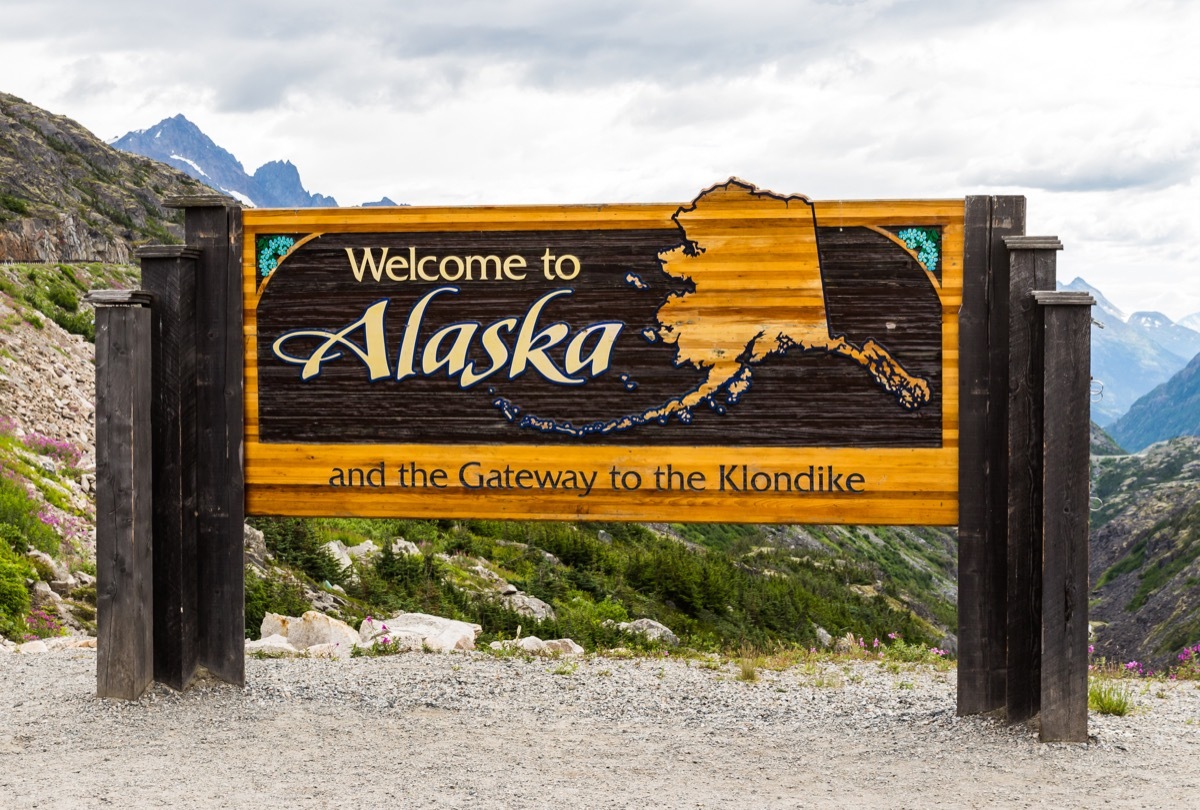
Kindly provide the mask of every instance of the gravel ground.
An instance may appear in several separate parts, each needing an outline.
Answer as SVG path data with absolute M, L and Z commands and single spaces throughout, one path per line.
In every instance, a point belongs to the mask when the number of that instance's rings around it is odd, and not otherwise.
M 991 719 L 954 717 L 954 674 L 919 666 L 895 672 L 873 663 L 803 665 L 781 672 L 764 672 L 757 684 L 737 681 L 732 666 L 712 670 L 695 661 L 590 658 L 571 665 L 549 660 L 498 659 L 480 653 L 443 655 L 414 653 L 374 660 L 248 660 L 246 690 L 208 682 L 180 694 L 159 686 L 131 704 L 94 698 L 94 651 L 65 650 L 39 655 L 0 654 L 0 808 L 154 807 L 573 808 L 678 807 L 1002 807 L 1193 806 L 1200 787 L 1200 690 L 1194 682 L 1159 685 L 1137 696 L 1138 712 L 1123 719 L 1091 714 L 1089 745 L 1040 744 L 1030 726 L 1007 727 Z

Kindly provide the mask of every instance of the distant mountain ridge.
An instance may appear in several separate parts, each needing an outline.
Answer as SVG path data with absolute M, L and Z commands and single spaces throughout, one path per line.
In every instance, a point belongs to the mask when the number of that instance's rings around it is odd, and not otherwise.
M 122 151 L 151 158 L 176 168 L 217 191 L 233 196 L 245 204 L 257 207 L 335 207 L 339 204 L 333 197 L 308 192 L 302 185 L 298 169 L 289 161 L 271 161 L 259 167 L 251 176 L 233 154 L 218 145 L 183 115 L 179 114 L 163 120 L 147 129 L 130 132 L 110 143 L 113 147 Z
M 1157 312 L 1138 312 L 1128 317 L 1099 291 L 1080 277 L 1067 284 L 1059 284 L 1060 289 L 1087 292 L 1098 301 L 1093 311 L 1094 321 L 1091 332 L 1092 348 L 1091 352 L 1092 376 L 1103 385 L 1103 395 L 1092 403 L 1092 419 L 1106 429 L 1128 411 L 1138 399 L 1166 381 L 1186 366 L 1193 356 L 1200 351 L 1200 333 Z M 1113 436 L 1124 445 L 1120 436 Z
M 1189 364 L 1170 379 L 1136 401 L 1129 411 L 1111 426 L 1111 435 L 1124 447 L 1136 452 L 1156 442 L 1180 436 L 1200 436 L 1200 352 Z

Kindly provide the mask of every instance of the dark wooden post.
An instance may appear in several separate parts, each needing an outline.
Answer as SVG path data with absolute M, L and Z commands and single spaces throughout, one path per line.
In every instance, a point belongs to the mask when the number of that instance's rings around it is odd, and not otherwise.
M 153 406 L 152 411 L 154 473 L 154 679 L 180 691 L 186 687 L 195 673 L 198 663 L 197 569 L 196 544 L 196 456 L 195 267 L 200 251 L 180 246 L 146 246 L 136 253 L 141 262 L 143 288 L 154 294 Z
M 1004 241 L 1010 253 L 1007 448 L 1007 534 L 1008 556 L 1007 615 L 1007 720 L 1011 723 L 1024 722 L 1038 713 L 1040 701 L 1042 540 L 1042 336 L 1040 312 L 1032 295 L 1035 290 L 1054 290 L 1056 252 L 1063 247 L 1056 237 L 1009 236 Z
M 1009 256 L 1003 238 L 1025 232 L 1025 198 L 975 196 L 966 198 L 963 301 L 959 321 L 960 390 L 959 539 L 959 617 L 958 714 L 963 715 L 993 711 L 1006 705 L 1006 663 L 1007 523 L 1002 506 L 1007 502 L 1007 401 Z
M 139 291 L 94 291 L 86 297 L 96 308 L 97 601 L 97 696 L 106 698 L 137 699 L 153 679 L 153 643 L 152 620 L 153 598 L 151 412 L 151 294 Z
M 173 198 L 167 205 L 185 210 L 185 242 L 201 251 L 197 264 L 195 289 L 196 347 L 196 441 L 197 561 L 199 663 L 217 678 L 239 685 L 244 685 L 244 580 L 243 555 L 244 491 L 242 463 L 243 439 L 243 373 L 241 209 L 233 199 L 219 195 Z
M 1087 652 L 1089 504 L 1089 420 L 1091 296 L 1083 292 L 1039 292 L 1035 294 L 1044 322 L 1044 458 L 1042 486 L 1044 509 L 1044 547 L 1042 609 L 1041 740 L 1048 741 L 1087 742 L 1088 662 Z

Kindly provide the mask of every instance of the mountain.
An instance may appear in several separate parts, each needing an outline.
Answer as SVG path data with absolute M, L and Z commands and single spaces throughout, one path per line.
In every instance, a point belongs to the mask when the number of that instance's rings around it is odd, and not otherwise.
M 149 242 L 178 242 L 181 237 L 182 212 L 164 209 L 161 202 L 165 196 L 200 193 L 203 187 L 184 174 L 159 163 L 111 149 L 74 120 L 41 109 L 14 96 L 0 92 L 0 261 L 78 261 L 131 262 L 134 247 Z
M 1126 451 L 1114 440 L 1112 436 L 1092 420 L 1090 424 L 1090 455 L 1097 456 L 1125 455 Z
M 1200 312 L 1197 312 L 1182 318 L 1177 322 L 1180 324 L 1196 331 L 1200 331 Z
M 1115 439 L 1130 450 L 1138 451 L 1155 442 L 1186 435 L 1200 435 L 1200 352 L 1186 367 L 1170 379 L 1136 401 L 1129 411 L 1112 425 L 1110 431 Z
M 1133 659 L 1159 668 L 1176 662 L 1175 655 L 1183 646 L 1200 640 L 1200 437 L 1184 435 L 1131 456 L 1092 457 L 1092 493 L 1096 501 L 1092 515 L 1089 569 L 1093 585 L 1088 614 L 1096 633 L 1095 654 L 1118 664 Z
M 1190 359 L 1200 352 L 1200 332 L 1181 324 L 1174 322 L 1162 313 L 1156 312 L 1136 312 L 1128 318 L 1127 323 L 1141 331 L 1157 343 L 1178 356 Z
M 395 207 L 399 205 L 387 196 L 383 196 L 379 201 L 373 202 L 366 202 L 362 203 L 362 207 Z
M 1157 313 L 1140 313 L 1126 321 L 1124 314 L 1103 296 L 1101 292 L 1079 277 L 1068 284 L 1060 284 L 1060 289 L 1087 292 L 1097 300 L 1091 333 L 1092 347 L 1091 353 L 1092 377 L 1103 385 L 1103 395 L 1092 402 L 1092 419 L 1102 426 L 1109 426 L 1124 414 L 1136 400 L 1167 380 L 1186 365 L 1191 356 L 1200 350 L 1200 334 Z M 1184 356 L 1175 350 L 1186 351 L 1193 345 L 1198 347 Z
M 174 167 L 218 191 L 234 196 L 245 204 L 260 207 L 337 207 L 335 198 L 307 192 L 301 182 L 298 170 L 290 161 L 272 161 L 258 168 L 253 175 L 248 175 L 242 165 L 231 153 L 219 146 L 183 115 L 175 115 L 147 129 L 130 132 L 112 142 L 113 148 L 155 159 Z

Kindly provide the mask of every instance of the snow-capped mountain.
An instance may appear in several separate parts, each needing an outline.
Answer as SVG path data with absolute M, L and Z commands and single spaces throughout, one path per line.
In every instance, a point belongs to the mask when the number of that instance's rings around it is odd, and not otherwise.
M 1092 377 L 1103 385 L 1103 395 L 1092 403 L 1092 419 L 1106 428 L 1128 411 L 1137 400 L 1178 373 L 1200 350 L 1200 332 L 1174 322 L 1160 313 L 1138 312 L 1128 318 L 1099 291 L 1079 277 L 1068 284 L 1060 284 L 1060 289 L 1087 292 L 1096 299 L 1097 304 L 1093 311 L 1094 323 L 1091 332 L 1092 346 L 1091 353 Z
M 247 205 L 259 207 L 336 207 L 338 202 L 331 197 L 308 192 L 302 185 L 297 168 L 289 161 L 274 161 L 264 164 L 249 176 L 235 156 L 215 143 L 194 124 L 182 115 L 175 115 L 147 129 L 130 132 L 110 143 L 114 148 L 127 152 L 149 157 L 174 167 L 216 190 L 230 195 Z

